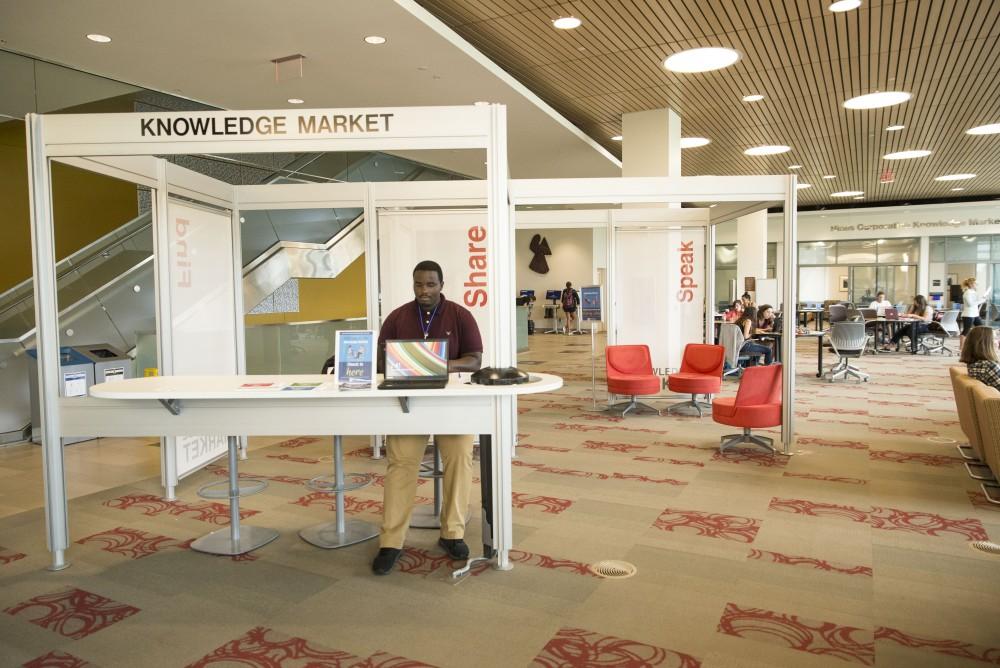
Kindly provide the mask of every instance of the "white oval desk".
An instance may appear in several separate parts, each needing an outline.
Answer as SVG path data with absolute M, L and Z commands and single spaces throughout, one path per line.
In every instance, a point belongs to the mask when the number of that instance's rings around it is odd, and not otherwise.
M 304 434 L 359 435 L 386 434 L 479 434 L 483 508 L 483 533 L 484 557 L 496 556 L 498 569 L 509 568 L 508 552 L 511 548 L 511 454 L 517 426 L 500 419 L 502 402 L 515 402 L 517 395 L 554 391 L 564 384 L 561 378 L 547 374 L 530 374 L 531 381 L 521 385 L 489 386 L 470 384 L 468 373 L 452 374 L 446 388 L 429 390 L 340 390 L 330 375 L 251 376 L 172 376 L 139 378 L 91 386 L 89 397 L 61 398 L 62 435 L 125 436 L 188 436 L 222 434 L 229 436 L 231 489 L 237 489 L 236 450 L 239 435 L 272 436 Z M 227 554 L 245 553 L 277 538 L 275 530 L 239 525 L 238 494 L 231 500 L 231 526 L 198 539 L 204 551 Z M 300 382 L 323 384 L 307 391 L 288 391 L 279 388 Z M 240 387 L 250 383 L 275 383 L 275 388 L 251 389 Z

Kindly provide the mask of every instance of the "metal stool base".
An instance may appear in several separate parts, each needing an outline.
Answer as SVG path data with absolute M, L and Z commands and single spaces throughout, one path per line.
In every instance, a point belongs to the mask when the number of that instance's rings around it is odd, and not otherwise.
M 229 480 L 223 480 L 206 484 L 200 487 L 197 491 L 199 497 L 207 499 L 227 499 L 231 497 L 230 484 Z M 239 480 L 239 497 L 248 497 L 259 493 L 268 487 L 268 482 L 264 480 L 249 478 L 243 478 Z
M 744 428 L 743 434 L 731 434 L 722 437 L 720 444 L 720 452 L 725 452 L 727 448 L 743 445 L 759 445 L 772 453 L 776 453 L 772 438 L 752 435 L 750 428 Z
M 669 414 L 676 410 L 694 408 L 697 412 L 699 417 L 703 417 L 704 412 L 707 410 L 710 415 L 712 408 L 711 402 L 699 401 L 695 398 L 698 395 L 692 395 L 692 399 L 685 401 L 676 403 L 666 407 L 661 413 L 665 412 Z
M 660 410 L 642 402 L 637 402 L 634 397 L 629 401 L 608 406 L 608 410 L 620 411 L 623 418 L 629 411 L 634 410 L 635 414 L 639 414 L 641 409 L 645 409 L 657 415 L 661 415 Z
M 314 546 L 326 549 L 337 549 L 369 540 L 379 535 L 379 529 L 374 524 L 360 520 L 353 519 L 345 521 L 343 532 L 338 532 L 337 522 L 327 522 L 302 529 L 299 533 L 300 538 Z
M 240 540 L 233 542 L 231 535 L 231 527 L 226 527 L 202 536 L 191 543 L 191 549 L 200 552 L 219 555 L 233 556 L 247 553 L 265 545 L 278 538 L 279 532 L 273 529 L 246 525 L 240 525 Z

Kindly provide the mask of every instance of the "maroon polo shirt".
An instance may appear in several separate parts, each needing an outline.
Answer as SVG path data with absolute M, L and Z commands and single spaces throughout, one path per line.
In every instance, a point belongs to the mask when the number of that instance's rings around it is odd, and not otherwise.
M 483 353 L 482 339 L 476 322 L 471 312 L 459 304 L 449 301 L 441 294 L 437 310 L 432 320 L 430 312 L 420 306 L 416 300 L 406 303 L 392 311 L 383 323 L 378 337 L 379 351 L 384 351 L 385 340 L 410 339 L 423 339 L 427 320 L 431 319 L 427 339 L 448 339 L 448 355 L 450 360 L 458 359 L 469 353 Z

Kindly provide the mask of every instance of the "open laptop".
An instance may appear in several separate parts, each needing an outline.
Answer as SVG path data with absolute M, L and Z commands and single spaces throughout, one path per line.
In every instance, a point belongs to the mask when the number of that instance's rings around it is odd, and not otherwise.
M 378 385 L 378 389 L 443 389 L 448 383 L 448 341 L 444 339 L 414 339 L 412 340 L 389 340 L 385 341 L 384 364 L 384 380 Z
M 898 320 L 899 318 L 898 312 L 896 308 L 892 307 L 885 307 L 883 312 L 885 320 Z

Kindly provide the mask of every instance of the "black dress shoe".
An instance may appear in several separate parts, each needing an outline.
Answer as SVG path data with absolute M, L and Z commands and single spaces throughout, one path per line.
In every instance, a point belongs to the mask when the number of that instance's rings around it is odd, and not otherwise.
M 452 559 L 459 560 L 468 560 L 470 552 L 468 545 L 462 539 L 453 539 L 439 538 L 438 544 L 443 548 Z
M 389 574 L 402 554 L 402 550 L 393 548 L 381 548 L 372 563 L 372 570 L 374 574 L 380 576 Z

